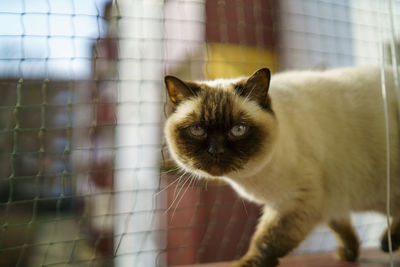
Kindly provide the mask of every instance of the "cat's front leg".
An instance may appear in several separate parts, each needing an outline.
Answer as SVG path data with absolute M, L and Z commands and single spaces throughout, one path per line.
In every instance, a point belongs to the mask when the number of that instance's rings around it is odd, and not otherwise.
M 350 261 L 354 261 L 357 259 L 359 252 L 359 242 L 354 228 L 351 223 L 349 215 L 344 217 L 332 219 L 329 223 L 329 226 L 335 234 L 337 239 L 338 247 L 336 253 L 337 257 L 341 260 Z
M 282 214 L 277 211 L 267 208 L 264 209 L 264 213 L 258 225 L 255 233 L 252 238 L 248 252 L 238 261 L 233 264 L 234 267 L 274 267 L 278 265 L 278 259 L 286 255 L 300 244 L 300 243 L 311 231 L 319 222 L 319 217 L 316 212 L 303 207 L 297 207 L 297 208 Z
M 394 251 L 398 249 L 400 246 L 400 221 L 398 218 L 394 217 L 393 221 L 390 227 L 391 231 L 392 250 Z M 381 239 L 381 249 L 385 252 L 389 252 L 388 237 L 388 229 L 386 229 Z

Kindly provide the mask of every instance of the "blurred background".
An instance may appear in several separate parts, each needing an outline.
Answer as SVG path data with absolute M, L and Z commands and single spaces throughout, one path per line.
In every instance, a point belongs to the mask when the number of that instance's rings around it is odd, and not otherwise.
M 180 173 L 171 161 L 162 136 L 162 126 L 168 111 L 163 79 L 166 73 L 186 79 L 208 79 L 249 75 L 259 68 L 268 66 L 274 73 L 290 69 L 317 69 L 366 64 L 392 64 L 392 51 L 398 44 L 400 1 L 350 0 L 206 0 L 7 0 L 0 2 L 0 131 L 0 266 L 169 266 L 207 262 L 227 261 L 239 258 L 246 250 L 261 208 L 238 198 L 230 188 L 218 182 L 195 182 Z M 370 213 L 356 215 L 352 218 L 364 247 L 377 247 L 386 224 L 384 216 Z M 334 250 L 336 245 L 332 234 L 324 227 L 320 227 L 293 253 L 302 254 Z

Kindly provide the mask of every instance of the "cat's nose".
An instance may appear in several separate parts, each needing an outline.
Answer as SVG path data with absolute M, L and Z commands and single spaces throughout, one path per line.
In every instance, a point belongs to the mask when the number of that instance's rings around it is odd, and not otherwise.
M 220 155 L 224 153 L 224 148 L 222 146 L 218 145 L 210 145 L 208 149 L 208 152 L 213 155 L 215 156 Z
M 221 137 L 219 136 L 211 136 L 210 139 L 208 151 L 211 155 L 216 156 L 220 155 L 224 153 L 223 141 Z

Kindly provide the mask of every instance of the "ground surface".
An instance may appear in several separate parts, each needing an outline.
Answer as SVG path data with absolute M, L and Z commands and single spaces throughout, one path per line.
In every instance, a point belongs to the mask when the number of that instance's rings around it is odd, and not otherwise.
M 389 266 L 389 256 L 381 251 L 372 249 L 362 251 L 361 255 L 358 261 L 354 263 L 341 262 L 336 259 L 332 253 L 325 253 L 305 255 L 293 255 L 285 258 L 281 260 L 280 267 L 385 267 Z M 193 265 L 179 266 L 182 267 L 229 267 L 231 263 L 224 263 L 202 264 L 197 265 Z M 400 252 L 398 252 L 393 254 L 394 262 L 395 267 L 400 267 Z

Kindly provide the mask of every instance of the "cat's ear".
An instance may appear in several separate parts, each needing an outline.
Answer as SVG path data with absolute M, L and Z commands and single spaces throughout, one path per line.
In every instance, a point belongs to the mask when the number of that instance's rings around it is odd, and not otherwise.
M 174 105 L 178 105 L 181 101 L 188 97 L 195 95 L 197 90 L 196 90 L 195 86 L 185 82 L 176 77 L 168 75 L 169 76 L 165 76 L 165 82 L 169 97 L 171 101 Z
M 240 94 L 259 103 L 261 106 L 266 107 L 269 103 L 268 93 L 270 81 L 271 76 L 269 68 L 263 68 L 258 70 L 251 76 L 245 82 L 240 91 Z

